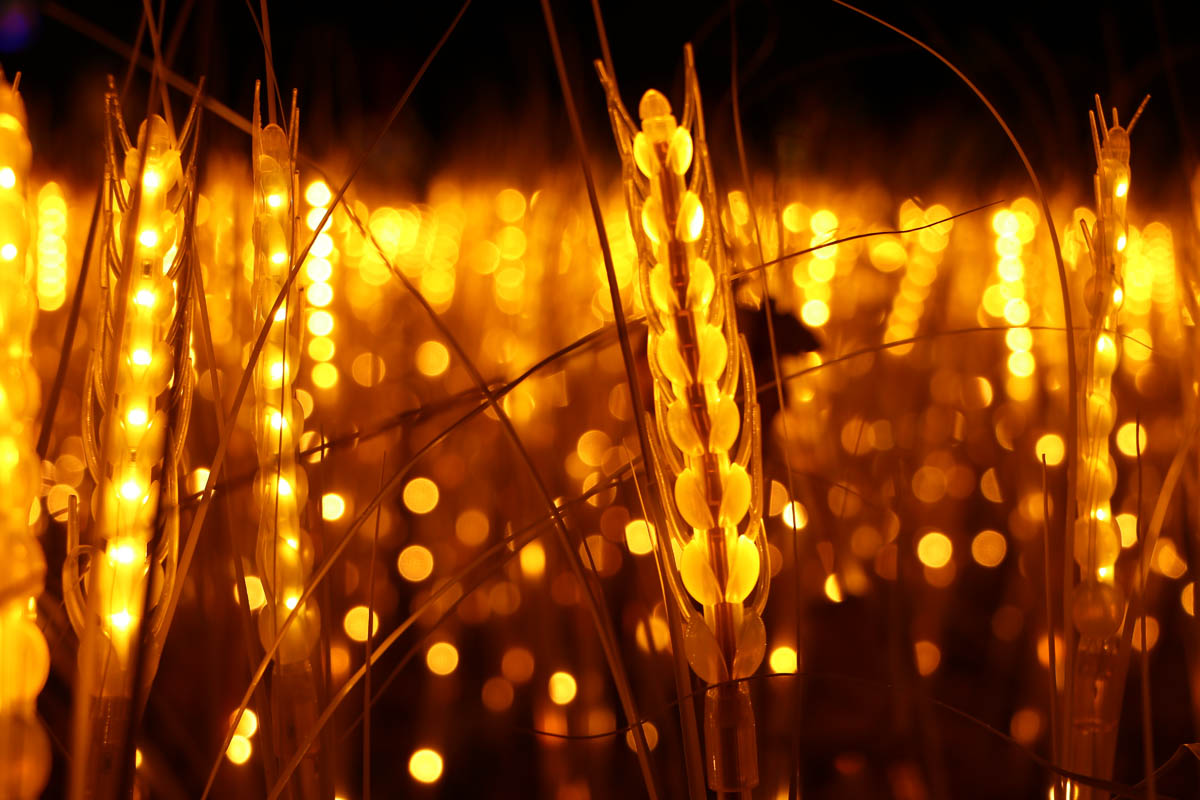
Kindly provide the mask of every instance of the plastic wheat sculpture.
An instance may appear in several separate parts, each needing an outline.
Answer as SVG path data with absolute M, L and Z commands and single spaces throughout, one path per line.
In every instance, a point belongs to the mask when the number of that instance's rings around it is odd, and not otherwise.
M 716 195 L 702 121 L 699 90 L 689 48 L 687 52 L 686 97 L 681 121 L 677 123 L 667 99 L 656 90 L 647 91 L 639 104 L 640 128 L 627 114 L 612 83 L 599 68 L 609 97 L 610 115 L 624 167 L 627 205 L 639 252 L 641 293 L 649 324 L 648 358 L 654 385 L 653 459 L 671 544 L 661 548 L 672 589 L 685 617 L 685 653 L 694 671 L 710 686 L 705 695 L 705 736 L 709 786 L 716 791 L 742 791 L 758 784 L 754 716 L 745 682 L 730 682 L 752 675 L 765 650 L 765 630 L 760 616 L 768 596 L 769 574 L 761 516 L 761 434 L 753 376 L 746 347 L 737 330 L 723 239 L 718 230 Z
M 192 395 L 191 334 L 191 271 L 194 267 L 194 166 L 184 156 L 196 116 L 194 104 L 179 138 L 162 116 L 150 115 L 140 127 L 136 145 L 128 140 L 115 91 L 107 94 L 106 171 L 104 192 L 100 312 L 85 384 L 82 437 L 89 471 L 95 483 L 89 541 L 80 546 L 77 520 L 70 525 L 71 550 L 64 566 L 64 593 L 70 618 L 81 639 L 79 656 L 80 684 L 90 690 L 76 702 L 89 702 L 92 749 L 84 792 L 97 797 L 111 796 L 121 773 L 118 751 L 138 698 L 154 676 L 145 670 L 137 687 L 138 660 L 151 665 L 158 659 L 140 652 L 142 642 L 151 654 L 161 649 L 164 601 L 174 586 L 178 544 L 178 487 L 182 444 L 186 436 Z M 80 583 L 79 555 L 88 555 L 85 579 Z
M 1097 165 L 1094 181 L 1097 221 L 1087 236 L 1094 270 L 1084 292 L 1091 323 L 1086 335 L 1079 438 L 1080 444 L 1074 554 L 1082 576 L 1073 600 L 1073 622 L 1079 637 L 1074 657 L 1068 753 L 1072 770 L 1103 777 L 1110 775 L 1124 685 L 1120 635 L 1126 609 L 1126 596 L 1115 582 L 1115 565 L 1122 546 L 1110 503 L 1117 481 L 1117 470 L 1108 445 L 1117 413 L 1111 385 L 1119 359 L 1117 332 L 1118 316 L 1124 297 L 1123 276 L 1128 235 L 1126 210 L 1130 179 L 1130 134 L 1145 105 L 1144 101 L 1126 128 L 1120 126 L 1116 109 L 1101 141 L 1096 116 L 1090 115 Z M 1105 121 L 1100 99 L 1095 97 L 1100 124 Z
M 48 777 L 51 759 L 49 740 L 36 714 L 36 698 L 47 680 L 50 662 L 46 641 L 35 620 L 35 601 L 42 591 L 46 565 L 31 517 L 31 507 L 38 502 L 41 474 L 35 443 L 40 389 L 31 356 L 31 340 L 37 306 L 31 262 L 26 259 L 29 235 L 26 202 L 31 147 L 26 130 L 25 108 L 15 86 L 0 82 L 0 344 L 0 488 L 4 502 L 0 510 L 0 796 L 21 800 L 39 797 Z
M 270 648 L 279 634 L 284 634 L 278 652 L 274 686 L 275 714 L 284 748 L 293 747 L 315 720 L 317 696 L 312 655 L 320 633 L 320 612 L 311 599 L 298 610 L 296 619 L 285 629 L 284 624 L 304 590 L 313 564 L 314 548 L 309 533 L 301 529 L 301 514 L 307 500 L 307 476 L 300 462 L 299 443 L 305 419 L 293 387 L 301 351 L 301 302 L 298 284 L 293 281 L 284 302 L 271 317 L 271 309 L 284 286 L 296 254 L 298 185 L 294 163 L 297 144 L 298 114 L 294 98 L 287 131 L 274 122 L 262 127 L 256 88 L 253 135 L 254 227 L 254 272 L 251 292 L 255 331 L 269 326 L 268 338 L 255 368 L 255 437 L 259 467 L 255 485 L 258 508 L 257 562 L 268 599 L 257 620 L 262 647 Z M 307 758 L 301 769 L 301 785 L 306 794 L 316 791 L 315 762 Z

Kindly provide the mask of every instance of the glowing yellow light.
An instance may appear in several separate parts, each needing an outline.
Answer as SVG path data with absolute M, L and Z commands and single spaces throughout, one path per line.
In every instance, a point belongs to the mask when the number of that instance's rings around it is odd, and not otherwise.
M 434 559 L 430 550 L 420 545 L 410 545 L 402 550 L 398 558 L 397 565 L 400 576 L 409 582 L 419 582 L 425 580 L 432 572 L 434 565 Z
M 315 307 L 323 307 L 327 306 L 332 302 L 333 296 L 333 292 L 332 288 L 328 283 L 322 282 L 316 282 L 311 285 L 308 290 L 307 297 L 309 304 Z
M 299 539 L 295 537 L 287 537 L 283 540 L 287 546 L 293 550 L 299 550 L 300 544 Z
M 269 418 L 269 423 L 273 430 L 279 431 L 286 427 L 286 418 L 277 410 L 270 413 Z
M 152 229 L 144 229 L 139 235 L 138 240 L 140 244 L 147 248 L 154 248 L 158 243 L 159 238 L 157 232 Z
M 285 598 L 284 603 L 285 607 L 290 611 L 295 609 L 299 601 L 299 595 L 290 595 Z
M 973 559 L 982 566 L 989 567 L 998 566 L 1003 560 L 1006 554 L 1007 546 L 1005 538 L 1002 533 L 992 530 L 985 530 L 976 535 L 972 541 L 971 550 Z
M 1021 377 L 1028 377 L 1033 374 L 1036 365 L 1033 355 L 1027 351 L 1018 351 L 1010 354 L 1007 363 L 1008 369 L 1014 376 Z
M 826 209 L 820 209 L 813 213 L 809 222 L 809 226 L 814 233 L 820 235 L 826 235 L 835 231 L 838 226 L 838 218 L 833 211 Z
M 1119 305 L 1123 302 L 1124 296 L 1123 290 L 1119 287 L 1115 287 L 1113 291 L 1113 302 L 1115 305 Z
M 333 252 L 333 241 L 329 234 L 322 232 L 315 237 L 309 252 L 313 257 L 325 259 Z
M 939 667 L 941 655 L 940 649 L 932 642 L 923 640 L 914 643 L 914 651 L 918 672 L 923 676 L 931 675 Z
M 134 304 L 145 307 L 154 307 L 156 299 L 155 294 L 151 289 L 141 289 L 136 292 L 134 298 Z
M 352 608 L 344 615 L 343 627 L 347 635 L 356 642 L 365 642 L 368 637 L 368 609 L 364 604 Z M 379 617 L 377 613 L 372 610 L 370 614 L 370 635 L 374 635 L 378 631 Z
M 438 642 L 430 646 L 426 654 L 426 665 L 435 674 L 444 676 L 453 673 L 458 666 L 459 656 L 457 649 L 451 644 L 447 642 Z
M 261 579 L 256 576 L 245 575 L 245 586 L 248 604 L 251 611 L 256 611 L 261 608 L 266 604 L 266 594 Z M 235 599 L 238 594 L 235 586 Z
M 331 521 L 335 521 L 341 518 L 344 514 L 346 509 L 346 505 L 345 501 L 341 495 L 336 493 L 325 493 L 321 499 L 321 513 L 324 520 Z
M 1121 180 L 1115 187 L 1115 195 L 1118 199 L 1126 196 L 1128 191 L 1128 182 Z
M 1131 548 L 1137 541 L 1137 520 L 1136 515 L 1129 513 L 1122 513 L 1115 516 L 1115 520 L 1119 530 L 1122 548 Z
M 236 765 L 241 765 L 247 762 L 252 754 L 252 745 L 248 738 L 241 735 L 235 734 L 232 738 L 226 751 L 226 756 L 230 762 Z
M 922 536 L 918 542 L 917 549 L 918 557 L 923 564 L 932 568 L 940 568 L 946 566 L 951 560 L 953 549 L 951 541 L 945 534 L 938 532 L 932 532 Z
M 138 407 L 130 409 L 126 415 L 126 422 L 133 427 L 141 427 L 147 424 L 148 416 L 146 409 Z
M 806 324 L 812 327 L 820 327 L 826 324 L 830 317 L 830 310 L 828 305 L 824 301 L 817 299 L 807 300 L 803 306 L 801 312 L 801 317 Z
M 1127 242 L 1127 238 L 1125 234 L 1121 234 L 1118 238 L 1116 244 L 1116 248 L 1118 252 L 1123 252 L 1126 246 Z
M 135 479 L 129 479 L 122 484 L 120 492 L 122 497 L 127 500 L 135 500 L 142 496 L 142 488 L 140 483 Z
M 428 784 L 436 782 L 441 776 L 443 769 L 443 759 L 437 751 L 427 748 L 423 748 L 414 752 L 410 758 L 408 767 L 410 773 L 415 780 Z
M 836 574 L 831 573 L 827 577 L 824 583 L 824 592 L 827 598 L 833 602 L 838 603 L 842 602 L 843 597 L 840 586 L 838 582 Z
M 526 208 L 526 200 L 521 192 L 512 188 L 506 188 L 497 195 L 495 203 L 497 217 L 507 223 L 515 223 L 524 216 Z
M 305 191 L 305 199 L 310 206 L 320 207 L 324 207 L 328 206 L 333 196 L 329 187 L 323 180 L 318 180 L 309 184 Z
M 1047 465 L 1054 466 L 1062 462 L 1065 452 L 1065 446 L 1062 437 L 1053 433 L 1047 433 L 1040 437 L 1035 444 L 1035 453 L 1039 462 L 1044 458 Z
M 415 360 L 418 371 L 429 377 L 433 377 L 443 374 L 449 366 L 450 358 L 448 349 L 440 342 L 432 340 L 423 343 L 418 347 L 415 356 Z
M 1134 422 L 1126 422 L 1117 429 L 1116 440 L 1118 448 L 1123 455 L 1132 458 L 1137 457 L 1139 444 L 1142 453 L 1145 453 L 1147 445 L 1147 434 L 1144 426 L 1139 426 Z
M 160 174 L 156 170 L 148 169 L 143 172 L 143 186 L 145 190 L 153 192 L 160 188 L 162 182 Z M 0 175 L 0 182 L 1 184 L 4 176 Z
M 653 552 L 654 542 L 654 528 L 647 520 L 637 519 L 629 522 L 625 527 L 626 544 L 631 553 L 635 555 L 645 555 Z
M 332 265 L 326 258 L 313 257 L 310 252 L 310 256 L 305 263 L 305 272 L 307 277 L 315 283 L 327 282 L 331 276 L 332 272 Z
M 281 250 L 278 250 L 271 253 L 270 258 L 271 263 L 277 265 L 281 265 L 287 262 L 288 258 L 287 253 Z
M 293 492 L 292 484 L 284 477 L 281 476 L 277 478 L 276 487 L 278 494 L 283 497 L 291 496 Z
M 139 748 L 135 748 L 135 768 L 140 768 L 143 762 L 143 756 L 142 752 Z
M 522 548 L 519 554 L 519 564 L 523 575 L 530 579 L 536 579 L 542 576 L 545 571 L 546 559 L 545 550 L 539 541 L 533 541 Z
M 11 168 L 6 166 L 7 167 L 0 168 L 0 187 L 7 189 L 12 189 L 16 183 L 16 176 L 14 172 Z
M 256 714 L 252 710 L 246 709 L 238 719 L 235 728 L 235 735 L 239 735 L 248 738 L 253 736 L 257 730 L 258 726 L 258 719 Z
M 133 619 L 132 615 L 128 611 L 123 609 L 110 615 L 109 619 L 113 627 L 118 630 L 126 630 L 131 626 Z
M 769 662 L 770 670 L 775 673 L 795 673 L 798 668 L 798 655 L 794 648 L 787 646 L 780 646 L 771 651 L 769 658 Z
M 131 360 L 133 364 L 140 366 L 146 366 L 150 364 L 152 359 L 150 351 L 140 348 L 132 351 Z
M 282 206 L 284 199 L 282 195 L 278 194 L 271 194 L 266 197 L 267 205 L 271 208 L 278 208 Z
M 555 704 L 562 705 L 568 704 L 575 698 L 577 690 L 576 680 L 569 672 L 559 671 L 551 675 L 548 685 L 550 698 Z
M 327 336 L 332 332 L 334 325 L 333 315 L 326 311 L 322 310 L 314 312 L 309 318 L 308 323 L 308 330 L 315 336 Z
M 339 374 L 336 367 L 328 362 L 324 362 L 314 365 L 312 371 L 312 379 L 314 384 L 317 388 L 326 389 L 331 388 L 337 384 L 339 378 Z
M 412 480 L 405 487 L 403 491 L 403 502 L 410 511 L 417 514 L 425 514 L 431 512 L 437 505 L 439 498 L 439 491 L 437 486 L 431 479 L 420 477 Z
M 781 517 L 785 525 L 794 530 L 802 530 L 806 527 L 808 520 L 807 509 L 798 501 L 793 501 L 784 507 Z
M 113 562 L 127 565 L 135 563 L 138 558 L 138 548 L 129 543 L 113 544 L 107 550 L 107 556 Z

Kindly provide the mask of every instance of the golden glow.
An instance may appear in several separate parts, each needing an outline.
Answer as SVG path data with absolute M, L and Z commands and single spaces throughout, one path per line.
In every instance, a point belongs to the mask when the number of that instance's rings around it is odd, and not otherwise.
M 238 719 L 235 728 L 235 735 L 239 735 L 248 738 L 252 737 L 258 729 L 258 719 L 253 710 L 246 709 Z
M 1003 534 L 993 530 L 985 530 L 976 535 L 972 541 L 971 550 L 973 559 L 983 567 L 996 567 L 1003 561 L 1007 550 L 1007 543 Z
M 334 327 L 334 322 L 333 317 L 329 312 L 321 310 L 315 312 L 309 317 L 307 326 L 309 331 L 315 336 L 328 336 L 332 331 Z
M 626 544 L 630 552 L 635 555 L 645 555 L 651 553 L 654 547 L 654 529 L 652 524 L 645 520 L 637 519 L 625 524 L 625 536 Z
M 428 377 L 433 377 L 443 374 L 449 366 L 450 358 L 448 349 L 440 342 L 431 340 L 423 343 L 417 348 L 416 357 L 416 365 L 419 372 Z
M 334 521 L 341 519 L 346 510 L 346 505 L 345 501 L 340 494 L 334 493 L 325 493 L 321 499 L 321 512 L 323 520 Z
M 147 411 L 143 408 L 135 407 L 129 409 L 126 414 L 126 421 L 130 426 L 137 427 L 146 426 L 148 419 Z
M 236 765 L 241 765 L 246 763 L 250 759 L 253 749 L 251 742 L 245 735 L 235 734 L 231 740 L 226 750 L 226 757 L 232 763 Z
M 923 676 L 928 676 L 935 672 L 940 664 L 941 656 L 940 648 L 933 642 L 922 640 L 914 643 L 914 653 L 918 672 Z
M 437 486 L 431 479 L 420 477 L 412 480 L 406 485 L 403 491 L 403 503 L 412 512 L 416 514 L 426 514 L 432 511 L 437 506 L 439 498 L 439 491 Z
M 343 627 L 348 637 L 357 642 L 366 642 L 368 635 L 373 636 L 378 631 L 379 617 L 375 611 L 370 611 L 370 633 L 368 634 L 368 609 L 364 604 L 351 608 L 345 615 L 343 621 Z
M 397 565 L 400 576 L 409 582 L 420 582 L 429 577 L 433 570 L 434 564 L 434 559 L 430 550 L 420 545 L 410 545 L 402 550 L 398 558 Z
M 808 520 L 807 509 L 798 501 L 792 501 L 785 506 L 782 512 L 781 517 L 785 525 L 794 530 L 802 530 L 807 526 Z
M 575 698 L 577 691 L 576 679 L 570 673 L 563 671 L 559 671 L 552 674 L 549 680 L 548 687 L 550 698 L 557 705 L 567 705 Z
M 11 167 L 6 166 L 0 169 L 0 188 L 7 189 L 13 189 L 16 183 L 16 176 Z
M 326 362 L 315 364 L 312 370 L 312 379 L 313 383 L 317 388 L 324 389 L 329 389 L 336 385 L 339 379 L 339 374 L 337 368 L 330 363 Z
M 130 359 L 133 364 L 140 366 L 147 366 L 151 363 L 152 359 L 150 351 L 143 349 L 135 349 L 132 353 Z
M 437 642 L 429 647 L 426 653 L 426 664 L 430 671 L 437 675 L 445 676 L 455 672 L 459 662 L 459 655 L 457 649 L 451 644 L 447 642 Z
M 436 782 L 441 776 L 443 769 L 443 759 L 437 751 L 427 748 L 423 748 L 414 752 L 409 760 L 408 767 L 410 775 L 419 782 L 429 784 Z
M 146 289 L 141 289 L 134 294 L 134 303 L 140 306 L 149 308 L 155 306 L 155 294 L 152 290 Z
M 827 577 L 824 583 L 824 593 L 829 600 L 835 603 L 840 603 L 843 599 L 842 591 L 838 582 L 836 574 L 831 573 Z
M 1119 451 L 1124 455 L 1130 458 L 1138 457 L 1139 445 L 1143 456 L 1147 447 L 1147 434 L 1144 426 L 1139 427 L 1135 422 L 1126 422 L 1119 427 L 1116 433 L 1116 441 Z
M 952 558 L 953 548 L 951 541 L 945 534 L 938 532 L 932 532 L 924 535 L 918 540 L 917 549 L 918 558 L 926 567 L 939 568 L 946 566 Z
M 316 180 L 311 183 L 306 187 L 304 195 L 306 201 L 310 206 L 321 207 L 327 207 L 333 197 L 332 193 L 328 185 L 324 181 Z
M 1127 181 L 1122 180 L 1116 184 L 1114 191 L 1116 198 L 1124 198 L 1127 194 L 1129 186 Z
M 1056 466 L 1062 462 L 1065 452 L 1065 445 L 1062 437 L 1057 434 L 1047 433 L 1038 439 L 1035 446 L 1035 452 L 1040 463 L 1044 459 L 1047 466 Z
M 798 668 L 798 655 L 795 649 L 789 646 L 780 646 L 773 649 L 770 654 L 768 661 L 771 672 L 778 673 L 795 673 Z

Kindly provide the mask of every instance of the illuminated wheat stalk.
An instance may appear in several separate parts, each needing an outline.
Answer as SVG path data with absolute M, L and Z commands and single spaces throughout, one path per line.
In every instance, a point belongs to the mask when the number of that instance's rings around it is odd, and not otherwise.
M 1116 109 L 1101 141 L 1096 116 L 1089 113 L 1097 163 L 1094 185 L 1097 208 L 1096 222 L 1087 238 L 1095 270 L 1084 291 L 1090 318 L 1081 385 L 1080 447 L 1074 553 L 1082 578 L 1076 590 L 1071 616 L 1079 636 L 1075 655 L 1067 752 L 1072 770 L 1101 777 L 1109 776 L 1123 690 L 1120 665 L 1120 631 L 1126 608 L 1125 594 L 1114 583 L 1114 566 L 1120 551 L 1120 537 L 1114 522 L 1110 502 L 1118 478 L 1108 441 L 1117 415 L 1111 386 L 1118 362 L 1117 317 L 1124 297 L 1123 278 L 1127 234 L 1126 208 L 1130 179 L 1130 134 L 1146 103 L 1142 103 L 1126 130 L 1120 126 Z M 1095 100 L 1101 124 L 1105 119 L 1098 95 Z
M 269 328 L 262 356 L 254 366 L 255 412 L 254 431 L 259 467 L 254 489 L 259 509 L 256 559 L 266 593 L 266 606 L 258 616 L 258 631 L 263 648 L 269 648 L 281 632 L 284 636 L 276 656 L 275 707 L 283 742 L 293 749 L 317 716 L 316 682 L 311 654 L 320 634 L 320 614 L 316 602 L 310 599 L 300 608 L 295 622 L 285 629 L 283 623 L 298 604 L 312 569 L 314 550 L 310 535 L 300 527 L 300 514 L 307 500 L 308 482 L 299 457 L 299 441 L 305 419 L 293 387 L 301 351 L 300 286 L 293 281 L 283 304 L 271 315 L 272 307 L 283 288 L 294 258 L 298 194 L 295 160 L 299 112 L 293 100 L 287 131 L 273 123 L 261 126 L 257 86 L 253 123 L 254 245 L 254 278 L 251 292 L 255 329 Z M 315 796 L 317 781 L 314 760 L 307 759 L 300 779 L 305 797 Z
M 13 85 L 0 84 L 0 497 L 4 498 L 0 514 L 0 796 L 21 800 L 39 797 L 48 777 L 51 759 L 48 737 L 36 714 L 36 699 L 47 679 L 50 663 L 48 646 L 36 622 L 36 599 L 43 590 L 45 560 L 31 520 L 31 507 L 39 500 L 40 466 L 35 447 L 35 426 L 40 390 L 31 357 L 31 338 L 37 307 L 31 263 L 27 258 L 29 231 L 26 207 L 27 182 L 31 158 L 24 106 L 16 87 L 20 75 Z
M 79 674 L 90 695 L 77 701 L 90 703 L 92 754 L 83 791 L 92 796 L 111 795 L 122 770 L 120 751 L 136 698 L 148 686 L 153 674 L 144 674 L 136 687 L 140 641 L 156 652 L 163 639 L 160 598 L 173 587 L 177 560 L 179 455 L 188 424 L 192 392 L 190 270 L 194 268 L 192 230 L 194 169 L 181 158 L 195 117 L 194 104 L 179 140 L 164 119 L 153 114 L 141 125 L 136 148 L 125 133 L 116 93 L 106 95 L 108 122 L 101 299 L 95 346 L 85 380 L 83 438 L 89 469 L 96 484 L 90 545 L 79 547 L 77 522 L 69 526 L 69 554 L 64 567 L 64 592 L 68 613 L 81 640 Z M 78 557 L 89 552 L 86 588 L 80 583 Z
M 695 672 L 712 687 L 705 693 L 705 731 L 709 786 L 717 791 L 742 791 L 758 784 L 754 718 L 746 684 L 726 682 L 752 675 L 765 650 L 765 631 L 760 615 L 767 598 L 769 577 L 761 519 L 760 425 L 752 371 L 744 342 L 738 334 L 723 242 L 716 225 L 715 193 L 701 115 L 698 83 L 688 58 L 686 98 L 681 124 L 677 124 L 666 97 L 652 89 L 639 102 L 640 129 L 634 124 L 602 69 L 615 135 L 623 161 L 628 209 L 640 256 L 640 287 L 650 326 L 648 356 L 654 380 L 655 422 L 650 440 L 671 543 L 661 554 L 686 622 L 686 657 Z M 734 397 L 741 385 L 743 408 Z

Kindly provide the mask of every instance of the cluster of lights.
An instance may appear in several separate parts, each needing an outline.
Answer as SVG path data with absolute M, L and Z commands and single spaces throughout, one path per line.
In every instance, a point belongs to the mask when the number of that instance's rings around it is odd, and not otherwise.
M 901 234 L 901 240 L 908 248 L 889 240 L 880 241 L 872 250 L 872 261 L 879 270 L 890 271 L 903 264 L 904 271 L 887 320 L 884 336 L 885 343 L 902 341 L 916 336 L 925 308 L 925 302 L 938 275 L 938 269 L 948 243 L 953 221 L 945 221 L 927 228 L 921 227 L 947 218 L 951 214 L 945 206 L 935 205 L 923 209 L 911 200 L 905 200 L 899 210 L 900 229 L 912 232 Z M 913 344 L 901 344 L 889 348 L 886 352 L 897 357 L 905 355 L 913 350 Z
M 37 264 L 36 292 L 39 308 L 44 311 L 52 311 L 61 307 L 65 301 L 67 281 L 67 205 L 61 189 L 57 183 L 49 182 L 39 190 L 37 200 L 37 213 L 38 235 L 36 248 Z
M 305 280 L 304 302 L 307 307 L 307 328 L 311 336 L 306 351 L 314 363 L 311 374 L 313 384 L 319 389 L 329 389 L 337 384 L 339 377 L 338 369 L 331 362 L 336 350 L 332 335 L 336 322 L 331 309 L 334 293 L 331 283 L 334 267 L 339 258 L 332 234 L 332 219 L 321 225 L 329 209 L 333 196 L 329 186 L 321 179 L 307 185 L 304 194 L 305 201 L 309 208 L 305 217 L 307 227 L 313 236 L 313 243 L 304 262 L 303 273 Z
M 40 485 L 39 463 L 34 445 L 39 389 L 31 355 L 31 337 L 38 304 L 26 258 L 29 234 L 25 198 L 32 149 L 25 128 L 25 107 L 15 88 L 0 80 L 0 345 L 0 495 L 4 500 L 0 516 L 0 636 L 0 794 L 20 800 L 39 797 L 49 775 L 51 760 L 49 740 L 36 712 L 37 697 L 46 681 L 50 670 L 50 653 L 34 612 L 34 603 L 42 590 L 46 562 L 32 524 L 30 509 L 37 503 Z
M 1008 395 L 1019 403 L 1032 398 L 1036 386 L 1034 375 L 1036 364 L 1032 350 L 1033 342 L 1032 331 L 1026 326 L 1030 323 L 1031 313 L 1026 282 L 1026 268 L 1023 258 L 1024 250 L 1033 243 L 1040 214 L 1035 205 L 1027 198 L 1019 198 L 1008 208 L 1000 210 L 993 216 L 992 227 L 996 237 L 996 279 L 984 292 L 982 304 L 983 312 L 993 319 L 1001 319 L 1011 327 L 1004 338 L 1009 352 L 1006 363 L 1009 375 L 1005 385 Z

